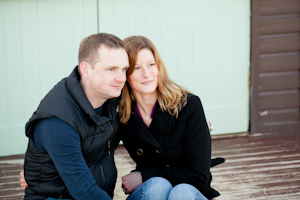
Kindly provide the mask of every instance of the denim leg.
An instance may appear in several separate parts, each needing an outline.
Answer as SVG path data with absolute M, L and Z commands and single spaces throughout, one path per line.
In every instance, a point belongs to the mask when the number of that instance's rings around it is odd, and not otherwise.
M 198 189 L 193 186 L 192 185 L 183 183 L 183 184 L 176 185 L 170 192 L 168 200 L 203 200 L 207 200 L 207 199 Z
M 163 178 L 159 177 L 154 177 L 152 178 L 151 178 L 146 181 L 132 192 L 128 197 L 127 200 L 167 200 L 169 193 L 172 188 L 172 186 L 169 181 Z

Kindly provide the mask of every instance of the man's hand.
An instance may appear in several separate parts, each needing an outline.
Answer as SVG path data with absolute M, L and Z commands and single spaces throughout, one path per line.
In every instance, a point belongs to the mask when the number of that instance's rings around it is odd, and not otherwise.
M 24 175 L 24 171 L 21 171 L 20 174 L 20 186 L 21 186 L 24 191 L 28 185 L 25 180 Z
M 133 172 L 129 174 L 122 177 L 122 187 L 125 194 L 130 194 L 132 192 L 139 186 L 143 183 L 142 179 L 141 172 Z

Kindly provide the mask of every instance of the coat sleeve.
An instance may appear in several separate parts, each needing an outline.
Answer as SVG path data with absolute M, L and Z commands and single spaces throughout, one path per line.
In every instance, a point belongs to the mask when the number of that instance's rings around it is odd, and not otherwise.
M 196 96 L 189 96 L 188 103 L 184 109 L 187 111 L 181 111 L 186 113 L 186 127 L 185 138 L 183 142 L 184 148 L 183 159 L 180 167 L 171 166 L 155 167 L 148 166 L 144 166 L 140 169 L 144 180 L 157 176 L 166 178 L 174 185 L 182 183 L 187 183 L 193 185 L 199 189 L 207 187 L 210 181 L 210 170 L 209 172 L 211 161 L 211 139 L 209 131 L 203 109 L 200 99 Z

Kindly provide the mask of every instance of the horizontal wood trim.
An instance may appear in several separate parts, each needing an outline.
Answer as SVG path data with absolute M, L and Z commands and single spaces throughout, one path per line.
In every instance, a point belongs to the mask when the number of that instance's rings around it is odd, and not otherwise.
M 280 91 L 268 92 L 264 92 L 260 93 L 258 98 L 259 104 L 258 112 L 262 112 L 266 110 L 275 109 L 276 111 L 276 109 L 299 108 L 300 104 L 300 91 L 298 90 L 290 90 L 288 91 Z
M 260 15 L 278 15 L 294 13 L 299 13 L 300 7 L 300 1 L 298 0 L 263 0 L 265 1 L 260 1 Z
M 297 36 L 278 37 L 266 38 L 261 38 L 260 41 L 259 50 L 260 48 L 260 53 L 266 54 L 267 53 L 289 52 L 295 52 L 300 50 L 300 39 L 299 35 Z
M 276 34 L 287 33 L 300 32 L 300 19 L 299 15 L 297 15 L 292 18 L 276 19 L 261 20 L 260 23 L 260 34 L 266 35 L 267 34 Z
M 294 109 L 290 109 L 272 110 L 267 110 L 259 112 L 259 123 L 262 124 L 267 124 L 271 122 L 273 123 L 284 122 L 295 122 L 299 121 L 299 109 L 295 108 Z
M 280 90 L 295 89 L 299 89 L 300 85 L 300 72 L 298 71 L 290 71 L 286 72 L 277 72 L 260 74 L 260 91 Z
M 259 129 L 261 133 L 290 133 L 299 132 L 300 128 L 300 123 L 299 121 L 297 122 L 282 122 L 274 123 L 260 124 Z
M 292 70 L 299 70 L 300 68 L 300 53 L 296 52 L 298 53 L 289 53 L 266 55 L 260 56 L 260 61 L 259 59 L 260 65 L 260 71 L 263 72 L 279 71 Z

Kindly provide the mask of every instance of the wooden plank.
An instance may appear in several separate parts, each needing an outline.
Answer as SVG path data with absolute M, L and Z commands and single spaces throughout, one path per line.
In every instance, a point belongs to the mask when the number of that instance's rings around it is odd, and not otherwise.
M 285 36 L 281 35 L 277 37 L 261 37 L 260 40 L 260 46 L 259 44 L 260 53 L 264 54 L 269 53 L 289 52 L 295 52 L 300 50 L 300 39 L 299 34 L 295 35 L 294 34 L 292 35 L 287 35 Z
M 298 0 L 261 0 L 260 3 L 260 15 L 278 15 L 294 13 L 299 13 L 300 7 L 300 1 Z
M 250 102 L 251 100 L 250 113 L 251 120 L 250 127 L 251 133 L 255 133 L 259 131 L 259 130 L 258 115 L 257 117 L 259 103 L 258 98 L 259 100 L 259 72 L 260 74 L 259 65 L 259 58 L 260 54 L 259 49 L 259 24 L 260 23 L 259 14 L 260 1 L 258 0 L 253 0 L 251 4 L 251 85 L 250 90 L 251 88 Z
M 275 109 L 294 108 L 298 108 L 299 110 L 300 100 L 300 94 L 299 89 L 296 90 L 284 91 L 264 92 L 259 94 L 259 97 L 258 101 L 260 102 L 259 107 L 259 111 L 257 112 L 261 112 L 266 110 Z
M 275 133 L 273 132 L 282 133 L 294 133 L 299 131 L 300 129 L 300 123 L 299 121 L 297 122 L 284 122 L 272 123 L 260 124 L 260 128 L 261 132 L 266 133 Z
M 263 72 L 280 71 L 295 70 L 299 70 L 300 68 L 300 53 L 298 52 L 296 53 L 286 53 L 276 54 L 266 55 L 260 56 L 260 61 L 259 59 L 260 65 L 260 72 L 265 73 Z
M 299 15 L 293 15 L 295 16 L 291 16 L 291 18 L 280 18 L 261 20 L 260 23 L 259 28 L 260 34 L 266 35 L 268 34 L 272 34 L 291 33 L 295 33 L 300 32 L 300 19 Z
M 274 110 L 266 110 L 259 112 L 259 123 L 264 124 L 271 122 L 275 123 L 282 122 L 286 123 L 287 122 L 297 122 L 299 119 L 299 110 L 296 108 L 292 109 L 288 109 Z
M 279 90 L 296 89 L 300 87 L 300 73 L 297 69 L 297 71 L 293 71 L 279 72 L 266 73 L 260 74 L 260 91 L 266 91 Z

